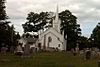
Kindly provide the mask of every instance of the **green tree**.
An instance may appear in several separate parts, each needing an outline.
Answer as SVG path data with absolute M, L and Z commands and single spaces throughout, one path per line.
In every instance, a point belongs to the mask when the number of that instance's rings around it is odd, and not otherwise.
M 63 12 L 59 13 L 59 16 L 61 20 L 61 31 L 64 31 L 64 36 L 66 40 L 66 35 L 67 37 L 67 49 L 70 50 L 70 49 L 75 47 L 77 42 L 78 37 L 81 33 L 80 25 L 78 24 L 77 23 L 77 17 L 72 14 L 69 10 L 64 10 L 66 11 L 61 11 Z
M 33 32 L 31 31 L 35 32 L 38 32 L 40 30 L 44 30 L 44 28 L 47 28 L 46 24 L 51 22 L 50 18 L 51 19 L 50 17 L 49 19 L 49 13 L 47 12 L 41 12 L 40 14 L 32 12 L 31 11 L 28 15 L 27 19 L 26 17 L 27 21 L 26 23 L 22 25 L 24 30 L 24 32 Z M 49 20 L 50 20 L 50 21 L 49 22 Z
M 82 49 L 90 47 L 90 45 L 88 43 L 88 38 L 83 36 L 79 36 L 78 39 L 79 47 L 81 51 Z
M 8 18 L 6 14 L 5 7 L 5 0 L 0 0 L 0 22 L 2 20 L 6 20 Z
M 7 32 L 9 25 L 8 24 L 10 23 L 6 21 L 7 17 L 5 9 L 5 0 L 0 0 L 0 47 L 3 42 L 5 43 L 7 39 L 8 41 L 8 38 L 4 35 L 7 35 L 8 32 Z
M 100 22 L 99 22 L 92 32 L 91 37 L 91 38 L 93 41 L 94 46 L 100 48 Z
M 7 22 L 8 17 L 6 13 L 5 7 L 6 8 L 5 4 L 5 0 L 0 0 L 0 48 L 3 46 L 8 46 L 9 49 L 12 45 L 16 45 L 14 43 L 15 42 L 17 41 L 16 35 L 14 30 L 14 26 L 13 25 L 11 26 L 8 24 L 12 22 L 8 21 Z M 3 42 L 5 45 L 2 45 Z M 12 43 L 12 42 L 13 42 L 13 43 Z

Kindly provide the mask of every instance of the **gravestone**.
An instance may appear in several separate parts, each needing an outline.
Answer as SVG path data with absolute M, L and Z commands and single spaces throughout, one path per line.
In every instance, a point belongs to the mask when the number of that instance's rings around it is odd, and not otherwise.
M 23 52 L 21 45 L 18 45 L 16 49 L 16 54 L 20 56 L 24 53 Z
M 39 51 L 40 50 L 35 47 L 31 47 L 30 49 L 30 53 L 35 53 Z
M 77 42 L 75 50 L 77 54 L 78 52 L 79 54 L 79 44 Z
M 2 43 L 1 52 L 3 55 L 6 55 L 6 52 L 8 48 L 7 49 L 7 45 L 6 48 L 4 43 Z
M 82 50 L 78 53 L 81 55 L 85 54 L 84 53 L 84 50 Z
M 91 57 L 94 58 L 95 58 L 96 53 L 93 49 L 91 52 Z
M 10 52 L 13 53 L 14 53 L 14 49 L 15 51 L 14 46 L 11 46 L 10 48 Z
M 2 47 L 1 49 L 1 53 L 4 55 L 6 55 L 7 47 Z
M 74 48 L 72 48 L 71 51 L 74 56 L 76 56 L 76 50 L 75 52 Z
M 94 48 L 91 52 L 91 57 L 95 59 L 98 58 L 99 58 L 100 54 L 99 49 L 98 48 Z
M 88 48 L 86 51 L 86 60 L 89 60 L 91 57 L 91 52 Z
M 30 45 L 29 44 L 25 44 L 24 49 L 24 57 L 29 57 L 30 55 Z

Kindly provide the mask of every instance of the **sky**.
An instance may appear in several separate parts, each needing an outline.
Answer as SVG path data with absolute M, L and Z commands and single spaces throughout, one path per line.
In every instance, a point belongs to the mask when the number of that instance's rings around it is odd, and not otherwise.
M 7 0 L 6 3 L 6 7 L 7 15 L 8 15 L 10 19 L 9 19 L 15 27 L 15 30 L 19 32 L 20 34 L 24 34 L 23 33 L 22 23 L 23 25 L 26 21 L 27 14 L 30 12 L 34 12 L 51 11 L 56 12 L 56 6 L 58 3 L 59 7 L 59 12 L 63 11 L 67 9 L 68 11 L 69 9 L 71 13 L 77 17 L 77 23 L 79 23 L 81 27 L 82 31 L 82 35 L 88 37 L 91 35 L 92 31 L 98 23 L 99 21 L 100 23 L 100 0 L 18 0 L 20 1 L 16 0 Z

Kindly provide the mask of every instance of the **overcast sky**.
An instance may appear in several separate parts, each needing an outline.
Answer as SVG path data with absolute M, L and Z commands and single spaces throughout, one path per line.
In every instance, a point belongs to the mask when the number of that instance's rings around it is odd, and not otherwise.
M 100 20 L 99 21 L 100 17 L 100 0 L 7 0 L 6 7 L 7 5 L 6 11 L 7 9 L 7 14 L 10 18 L 9 20 L 13 21 L 12 22 L 13 25 L 14 23 L 15 29 L 16 31 L 20 32 L 21 35 L 23 33 L 23 29 L 21 25 L 24 23 L 25 23 L 26 19 L 28 13 L 32 11 L 35 12 L 47 11 L 51 11 L 55 12 L 57 3 L 58 3 L 59 7 L 59 12 L 60 12 L 67 9 L 68 10 L 70 10 L 73 14 L 74 15 L 78 18 L 77 20 L 78 22 L 81 26 L 82 31 L 82 35 L 89 37 L 92 32 L 93 29 L 97 24 Z

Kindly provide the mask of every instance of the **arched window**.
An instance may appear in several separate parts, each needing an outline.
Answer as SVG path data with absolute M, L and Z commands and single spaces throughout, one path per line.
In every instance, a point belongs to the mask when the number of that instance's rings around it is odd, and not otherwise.
M 48 40 L 48 42 L 52 42 L 52 39 L 49 35 Z
M 59 47 L 62 45 L 58 44 L 58 48 Z
M 61 40 L 59 38 L 58 36 L 58 40 Z

